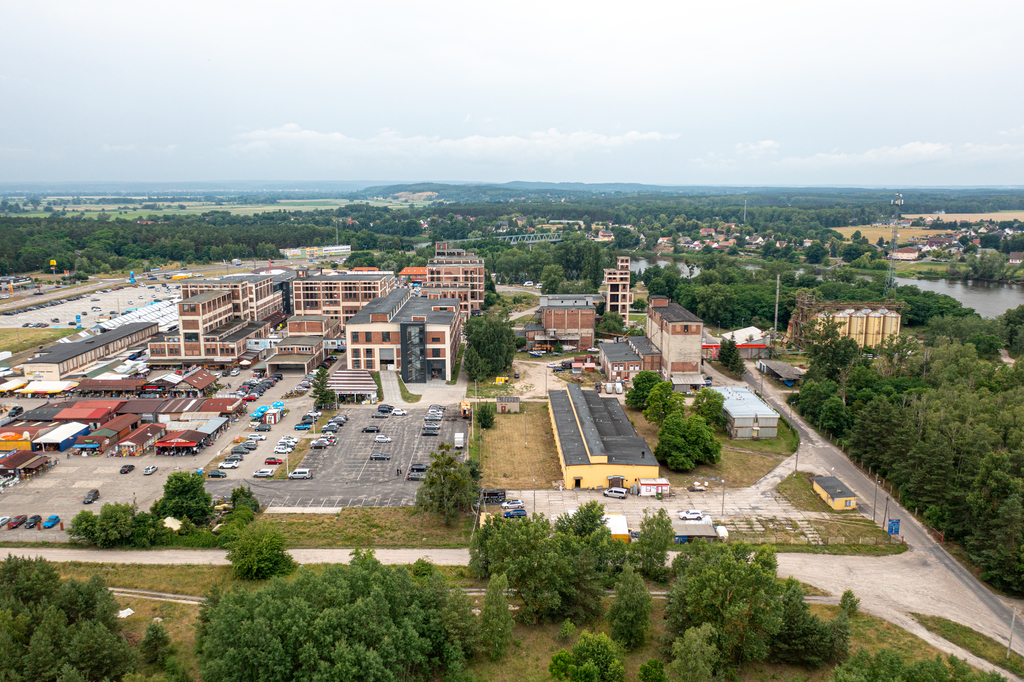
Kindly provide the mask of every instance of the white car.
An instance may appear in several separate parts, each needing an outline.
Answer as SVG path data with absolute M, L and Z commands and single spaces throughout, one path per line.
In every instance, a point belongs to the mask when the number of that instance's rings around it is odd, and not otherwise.
M 266 435 L 261 433 L 251 433 L 246 436 L 250 440 L 258 440 L 263 441 L 267 439 Z
M 586 349 L 588 353 L 595 353 L 600 352 L 600 349 L 596 347 L 591 347 Z
M 238 468 L 240 461 L 224 461 L 219 464 L 218 469 L 234 469 Z
M 293 448 L 288 446 L 277 446 L 274 450 L 274 454 L 286 454 L 284 455 L 290 454 L 293 450 Z
M 239 369 L 236 368 L 232 368 L 230 372 L 230 376 L 234 377 L 239 375 Z
M 10 520 L 10 516 L 0 516 L 0 526 L 6 525 Z
M 681 520 L 694 521 L 700 521 L 704 516 L 702 510 L 690 509 L 692 510 L 679 511 L 678 515 Z
M 408 415 L 408 411 L 407 411 L 403 409 L 394 409 L 391 413 L 392 416 L 404 416 Z
M 374 441 L 376 443 L 392 443 L 392 438 L 385 435 L 379 434 L 375 436 Z
M 535 284 L 531 281 L 527 281 L 522 285 L 525 287 L 531 287 Z
M 260 469 L 253 473 L 253 477 L 258 478 L 267 478 L 272 477 L 274 473 L 274 469 L 264 468 L 265 469 Z
M 151 475 L 157 471 L 158 467 L 155 465 L 150 465 L 145 468 L 143 472 L 144 475 Z
M 312 416 L 318 418 L 322 416 L 322 412 L 316 411 L 311 411 L 313 410 L 306 412 L 307 416 Z
M 289 474 L 288 479 L 311 479 L 313 476 L 312 472 L 308 469 L 304 468 L 297 468 Z
M 551 362 L 546 364 L 547 368 L 559 368 L 561 367 L 561 363 L 559 362 Z
M 507 500 L 501 503 L 501 509 L 525 509 L 525 505 L 523 501 L 516 499 L 511 500 Z

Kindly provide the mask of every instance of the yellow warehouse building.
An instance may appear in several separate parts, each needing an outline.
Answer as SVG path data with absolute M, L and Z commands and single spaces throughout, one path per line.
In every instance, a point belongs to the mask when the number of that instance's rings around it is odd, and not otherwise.
M 659 478 L 659 466 L 648 444 L 637 434 L 618 400 L 614 398 L 603 398 L 594 390 L 583 391 L 578 384 L 569 384 L 566 391 L 549 391 L 550 416 L 565 487 L 577 489 L 619 487 L 628 488 L 643 479 Z

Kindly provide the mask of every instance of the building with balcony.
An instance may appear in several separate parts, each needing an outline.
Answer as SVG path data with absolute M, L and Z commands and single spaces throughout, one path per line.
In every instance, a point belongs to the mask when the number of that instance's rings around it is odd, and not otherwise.
M 343 327 L 365 306 L 374 299 L 388 296 L 396 287 L 396 281 L 393 274 L 379 271 L 361 272 L 353 272 L 332 275 L 316 274 L 299 269 L 291 282 L 292 288 L 292 307 L 295 316 L 323 316 L 340 321 Z
M 460 249 L 451 247 L 445 242 L 438 242 L 435 246 L 435 256 L 428 260 L 426 277 L 421 286 L 421 294 L 430 300 L 457 299 L 460 303 L 460 312 L 467 317 L 472 311 L 481 309 L 484 297 L 485 267 L 484 259 Z
M 275 313 L 285 313 L 285 297 L 280 283 L 275 284 L 273 275 L 238 275 L 215 279 L 186 280 L 181 283 L 181 295 L 184 300 L 206 292 L 218 290 L 230 292 L 233 316 L 244 320 L 256 322 L 265 320 Z
M 347 351 L 347 369 L 352 370 L 400 370 L 404 383 L 423 383 L 432 379 L 450 380 L 460 344 L 462 319 L 459 299 L 431 299 L 413 296 L 409 289 L 399 288 L 382 298 L 371 301 L 346 324 Z

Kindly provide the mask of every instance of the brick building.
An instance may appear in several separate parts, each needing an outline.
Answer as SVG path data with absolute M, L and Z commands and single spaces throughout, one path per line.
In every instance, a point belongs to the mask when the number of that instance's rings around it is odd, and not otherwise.
M 409 289 L 399 288 L 382 298 L 372 301 L 347 322 L 346 333 L 348 347 L 347 366 L 348 370 L 398 370 L 406 383 L 424 383 L 431 379 L 450 380 L 461 337 L 460 301 L 452 299 L 430 299 L 412 296 Z
M 451 248 L 446 242 L 438 242 L 435 246 L 435 256 L 428 260 L 426 277 L 421 287 L 422 295 L 431 300 L 456 299 L 460 301 L 460 312 L 467 317 L 472 311 L 481 309 L 484 295 L 485 271 L 485 261 L 474 254 L 455 248 Z
M 585 349 L 593 346 L 596 311 L 595 306 L 602 298 L 600 294 L 586 294 L 568 295 L 542 295 L 539 300 L 540 306 L 533 323 L 526 326 L 527 349 L 537 348 L 550 349 L 557 345 L 568 346 Z
M 160 366 L 201 364 L 205 365 L 230 366 L 236 364 L 247 351 L 247 340 L 251 338 L 263 338 L 267 336 L 270 326 L 268 322 L 250 321 L 240 315 L 252 313 L 253 309 L 242 305 L 237 295 L 243 290 L 208 289 L 186 298 L 178 304 L 179 325 L 177 331 L 165 333 L 152 339 L 148 345 L 151 366 Z
M 274 277 L 269 275 L 258 275 L 229 276 L 219 279 L 186 280 L 181 283 L 181 293 L 183 300 L 211 291 L 223 291 L 230 292 L 231 310 L 233 316 L 246 321 L 263 321 L 275 313 L 282 313 L 286 311 L 285 298 L 281 285 L 275 285 Z
M 299 269 L 292 283 L 292 302 L 294 315 L 299 316 L 309 315 L 326 317 L 340 321 L 342 327 L 365 306 L 374 299 L 388 296 L 396 287 L 396 281 L 393 274 L 381 272 L 354 272 L 334 275 L 312 274 Z
M 630 256 L 619 256 L 616 268 L 608 268 L 604 270 L 604 282 L 607 288 L 605 312 L 618 312 L 622 317 L 624 321 L 628 320 L 628 312 L 633 300 L 633 295 L 630 291 Z

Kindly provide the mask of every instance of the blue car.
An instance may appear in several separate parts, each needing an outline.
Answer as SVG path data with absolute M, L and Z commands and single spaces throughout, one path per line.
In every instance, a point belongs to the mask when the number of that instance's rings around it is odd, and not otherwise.
M 527 517 L 527 513 L 525 509 L 515 509 L 503 513 L 503 517 L 508 518 Z
M 48 529 L 52 528 L 60 522 L 60 517 L 56 515 L 50 515 L 43 524 L 43 529 Z
M 312 425 L 308 423 L 302 423 L 294 425 L 294 430 L 308 430 L 310 429 Z

